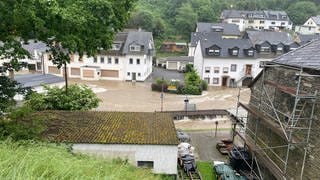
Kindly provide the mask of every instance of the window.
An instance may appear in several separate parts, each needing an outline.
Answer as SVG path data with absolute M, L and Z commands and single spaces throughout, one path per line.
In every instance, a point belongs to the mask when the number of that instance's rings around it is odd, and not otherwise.
M 136 59 L 136 64 L 140 64 L 140 59 Z
M 275 23 L 276 22 L 272 22 L 270 23 L 274 25 Z
M 232 19 L 232 22 L 235 23 L 239 23 L 241 21 L 237 19 Z
M 228 67 L 223 67 L 223 73 L 228 73 Z
M 129 64 L 133 64 L 133 59 L 131 57 L 129 60 Z
M 270 47 L 261 47 L 261 52 L 270 52 Z
M 141 75 L 141 73 L 138 73 L 139 78 Z
M 264 21 L 260 21 L 260 24 L 264 24 Z
M 110 57 L 108 57 L 108 64 L 111 64 L 112 62 L 112 58 Z
M 208 49 L 207 52 L 208 55 L 212 55 L 219 56 L 220 54 L 220 49 Z
M 137 165 L 138 167 L 151 168 L 152 169 L 154 165 L 154 162 L 152 161 L 137 161 Z
M 208 83 L 209 85 L 210 83 L 210 78 L 208 77 L 203 79 Z
M 217 67 L 214 67 L 214 73 L 219 73 L 219 69 L 221 68 Z
M 283 51 L 283 47 L 277 47 L 277 51 Z
M 210 73 L 210 67 L 205 67 L 205 73 Z
M 285 25 L 285 22 L 281 22 L 281 25 Z
M 213 78 L 213 84 L 219 84 L 219 78 Z
M 251 49 L 252 50 L 248 50 L 247 53 L 248 56 L 254 56 L 254 51 Z
M 112 46 L 112 50 L 120 50 L 120 44 L 113 44 Z
M 93 62 L 96 63 L 97 63 L 97 57 L 94 57 Z
M 130 76 L 130 72 L 127 72 L 127 76 Z
M 249 23 L 254 23 L 254 20 L 249 20 Z
M 238 49 L 234 49 L 231 51 L 231 55 L 236 56 L 238 55 Z
M 220 56 L 220 51 L 221 50 L 218 49 L 214 50 L 214 55 L 218 56 L 219 54 Z
M 231 68 L 230 71 L 232 72 L 236 72 L 237 70 L 237 65 L 235 64 L 231 64 Z
M 104 63 L 104 57 L 100 57 L 100 63 Z
M 138 45 L 131 45 L 130 47 L 130 51 L 140 51 L 141 47 Z
M 115 64 L 119 64 L 119 59 L 117 58 L 115 58 Z

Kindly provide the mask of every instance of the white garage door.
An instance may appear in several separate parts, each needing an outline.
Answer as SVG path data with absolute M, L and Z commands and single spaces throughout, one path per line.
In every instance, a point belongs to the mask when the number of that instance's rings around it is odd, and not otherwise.
M 168 62 L 168 66 L 167 69 L 172 70 L 177 70 L 177 62 Z

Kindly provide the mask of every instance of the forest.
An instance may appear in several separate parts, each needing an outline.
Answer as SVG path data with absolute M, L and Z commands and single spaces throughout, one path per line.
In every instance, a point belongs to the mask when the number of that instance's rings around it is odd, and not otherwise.
M 153 35 L 156 40 L 167 40 L 188 41 L 190 32 L 194 31 L 197 22 L 218 22 L 221 12 L 226 9 L 249 10 L 283 10 L 287 12 L 294 25 L 302 25 L 310 16 L 319 15 L 320 5 L 320 0 L 303 0 L 305 1 L 297 0 L 139 0 L 136 5 L 134 10 L 132 13 L 127 25 L 128 28 L 141 28 L 147 31 L 153 32 Z

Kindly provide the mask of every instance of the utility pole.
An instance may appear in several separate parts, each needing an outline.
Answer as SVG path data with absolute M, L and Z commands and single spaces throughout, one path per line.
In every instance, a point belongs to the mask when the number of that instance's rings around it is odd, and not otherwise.
M 189 100 L 187 96 L 187 95 L 186 93 L 186 97 L 184 101 L 185 103 L 185 110 L 187 116 L 188 110 L 188 106 Z
M 161 102 L 161 113 L 163 110 L 163 103 L 164 93 L 163 95 L 164 91 L 164 79 L 162 75 L 162 81 L 161 88 L 162 88 L 160 96 Z

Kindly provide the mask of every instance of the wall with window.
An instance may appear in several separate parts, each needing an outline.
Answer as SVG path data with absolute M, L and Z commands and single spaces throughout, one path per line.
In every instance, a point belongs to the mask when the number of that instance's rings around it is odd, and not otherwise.
M 152 72 L 152 58 L 151 56 L 143 55 L 128 55 L 124 58 L 125 68 L 125 75 L 124 80 L 128 80 L 129 81 L 133 80 L 140 81 L 144 81 Z
M 82 153 L 86 154 L 95 155 L 108 159 L 113 159 L 119 157 L 123 159 L 127 159 L 129 163 L 136 166 L 141 165 L 148 165 L 150 166 L 153 162 L 153 167 L 152 169 L 154 173 L 165 174 L 177 174 L 177 145 L 134 145 L 112 144 L 74 144 L 72 147 L 73 151 L 77 153 Z

